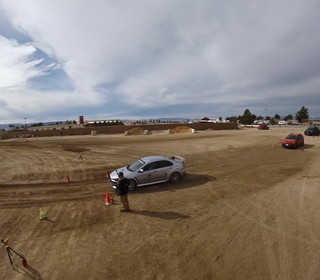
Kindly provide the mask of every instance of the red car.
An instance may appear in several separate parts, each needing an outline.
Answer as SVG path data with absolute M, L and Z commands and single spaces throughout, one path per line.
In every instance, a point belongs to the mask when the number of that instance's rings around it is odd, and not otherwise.
M 301 134 L 294 133 L 290 133 L 282 142 L 282 146 L 285 148 L 297 148 L 299 146 L 303 146 L 304 144 L 304 136 Z
M 268 130 L 269 128 L 266 124 L 262 124 L 258 126 L 258 130 Z

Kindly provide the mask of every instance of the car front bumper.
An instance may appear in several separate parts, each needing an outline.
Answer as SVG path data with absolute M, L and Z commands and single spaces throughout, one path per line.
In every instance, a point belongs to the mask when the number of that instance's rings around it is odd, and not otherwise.
M 282 145 L 284 148 L 297 147 L 298 146 L 297 143 L 293 143 L 292 142 L 288 143 L 282 143 Z

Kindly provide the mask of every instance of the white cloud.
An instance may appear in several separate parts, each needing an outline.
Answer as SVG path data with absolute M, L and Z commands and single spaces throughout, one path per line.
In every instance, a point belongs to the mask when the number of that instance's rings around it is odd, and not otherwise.
M 35 46 L 31 44 L 24 44 L 20 45 L 15 41 L 0 36 L 0 89 L 7 88 L 13 88 L 17 87 L 21 89 L 25 86 L 29 79 L 39 76 L 43 74 L 42 68 L 36 67 L 43 61 L 40 59 L 32 59 L 32 55 L 36 52 Z

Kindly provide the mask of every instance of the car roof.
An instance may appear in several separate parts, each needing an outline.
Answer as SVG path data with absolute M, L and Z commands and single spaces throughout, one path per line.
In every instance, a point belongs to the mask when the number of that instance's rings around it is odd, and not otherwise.
M 150 156 L 142 158 L 140 159 L 143 161 L 146 163 L 147 163 L 160 160 L 168 160 L 168 158 L 163 156 L 155 155 L 154 156 Z

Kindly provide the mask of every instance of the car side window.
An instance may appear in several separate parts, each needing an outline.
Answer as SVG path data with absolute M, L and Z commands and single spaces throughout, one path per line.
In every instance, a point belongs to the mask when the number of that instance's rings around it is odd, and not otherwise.
M 144 167 L 143 168 L 144 171 L 147 171 L 155 169 L 154 168 L 154 163 L 150 163 L 148 164 Z
M 166 160 L 163 160 L 155 162 L 156 167 L 155 165 L 155 167 L 156 169 L 161 168 L 172 166 L 174 164 L 171 162 Z

